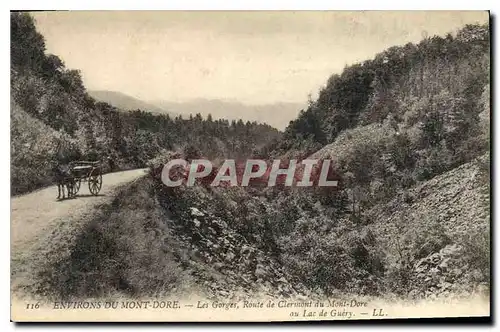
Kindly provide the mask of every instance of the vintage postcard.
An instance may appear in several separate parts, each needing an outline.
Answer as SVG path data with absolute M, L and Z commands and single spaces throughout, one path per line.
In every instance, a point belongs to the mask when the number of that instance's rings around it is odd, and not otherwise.
M 455 317 L 490 319 L 490 13 L 486 11 L 39 11 L 11 13 L 10 69 L 11 191 L 11 320 L 18 322 L 102 322 L 106 321 L 219 322 L 347 321 Z

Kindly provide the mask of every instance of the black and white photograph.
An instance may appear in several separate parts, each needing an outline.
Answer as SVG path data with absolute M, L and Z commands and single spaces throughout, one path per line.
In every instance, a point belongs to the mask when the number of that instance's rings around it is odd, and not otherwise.
M 10 11 L 10 267 L 11 321 L 19 322 L 269 322 L 386 320 L 420 318 L 490 318 L 491 264 L 490 201 L 491 129 L 490 11 L 278 11 L 58 10 L 54 11 Z

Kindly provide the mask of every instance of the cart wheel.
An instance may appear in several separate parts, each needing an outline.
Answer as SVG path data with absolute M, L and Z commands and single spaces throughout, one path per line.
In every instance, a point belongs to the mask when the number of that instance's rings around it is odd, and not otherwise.
M 89 190 L 93 195 L 97 195 L 101 189 L 102 185 L 102 174 L 99 172 L 94 170 L 91 174 L 88 179 Z
M 74 190 L 74 194 L 75 196 L 78 192 L 81 186 L 81 179 L 79 179 L 75 181 Z

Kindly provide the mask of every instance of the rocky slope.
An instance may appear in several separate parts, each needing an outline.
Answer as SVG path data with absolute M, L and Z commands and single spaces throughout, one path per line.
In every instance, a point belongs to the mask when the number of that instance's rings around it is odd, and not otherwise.
M 485 291 L 489 285 L 490 225 L 490 202 L 489 153 L 469 163 L 460 166 L 400 194 L 390 202 L 378 205 L 367 212 L 367 218 L 371 223 L 370 227 L 380 242 L 382 249 L 392 261 L 388 266 L 396 266 L 407 271 L 410 281 L 406 286 L 416 295 L 441 295 L 451 293 L 465 294 L 477 291 Z
M 171 226 L 190 259 L 182 260 L 189 273 L 206 292 L 208 296 L 221 298 L 257 294 L 288 297 L 303 294 L 307 290 L 300 284 L 292 282 L 291 277 L 283 269 L 278 260 L 269 249 L 264 230 L 257 229 L 260 223 L 251 224 L 250 218 L 241 219 L 241 209 L 246 209 L 238 203 L 242 199 L 247 199 L 246 208 L 253 206 L 256 210 L 248 211 L 249 215 L 258 214 L 260 209 L 265 209 L 264 203 L 257 198 L 253 198 L 239 188 L 227 189 L 196 187 L 184 187 L 174 191 L 167 190 L 160 184 L 156 192 L 159 203 L 167 214 L 172 217 Z

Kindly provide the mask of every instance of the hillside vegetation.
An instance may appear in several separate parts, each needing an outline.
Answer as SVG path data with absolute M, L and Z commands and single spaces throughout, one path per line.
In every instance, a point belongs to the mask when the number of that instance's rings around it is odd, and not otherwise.
M 490 64 L 489 29 L 487 25 L 467 25 L 453 36 L 449 34 L 445 37 L 435 36 L 424 40 L 416 45 L 411 43 L 404 46 L 395 46 L 379 54 L 373 59 L 348 67 L 339 75 L 332 75 L 316 101 L 311 101 L 307 110 L 303 112 L 286 128 L 284 137 L 267 146 L 264 150 L 274 156 L 310 156 L 314 158 L 330 158 L 336 161 L 337 171 L 344 176 L 346 191 L 357 208 L 367 209 L 375 204 L 389 200 L 394 194 L 479 157 L 489 150 L 490 114 Z
M 342 131 L 355 127 L 383 121 L 388 118 L 394 118 L 395 123 L 410 126 L 425 120 L 429 122 L 436 120 L 442 121 L 452 132 L 447 135 L 447 140 L 453 140 L 453 133 L 460 129 L 459 124 L 468 126 L 478 112 L 482 111 L 482 96 L 485 92 L 489 94 L 490 48 L 489 25 L 467 25 L 454 35 L 450 33 L 444 37 L 438 36 L 427 38 L 417 44 L 409 43 L 403 46 L 394 46 L 379 54 L 374 58 L 345 68 L 341 74 L 334 74 L 328 79 L 317 100 L 311 101 L 309 107 L 298 116 L 286 129 L 286 139 L 281 142 L 280 147 L 286 151 L 295 147 L 306 148 L 308 143 L 320 146 L 333 142 Z M 434 141 L 436 137 L 430 135 L 429 140 Z

